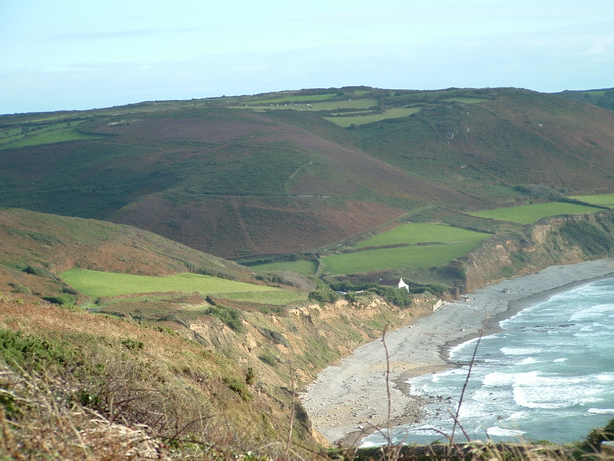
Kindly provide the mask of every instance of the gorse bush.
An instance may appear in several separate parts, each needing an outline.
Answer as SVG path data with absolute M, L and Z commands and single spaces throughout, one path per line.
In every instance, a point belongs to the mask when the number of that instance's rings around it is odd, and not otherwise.
M 579 444 L 580 448 L 586 451 L 591 451 L 599 448 L 602 441 L 614 441 L 614 418 L 605 426 L 600 428 L 596 428 L 590 431 L 585 440 Z
M 244 331 L 243 322 L 243 317 L 241 311 L 235 308 L 229 307 L 222 305 L 216 305 L 208 308 L 205 312 L 208 316 L 209 315 L 213 316 L 219 319 L 230 328 L 235 332 L 240 333 Z
M 355 285 L 348 281 L 344 281 L 330 284 L 331 289 L 344 292 L 368 291 L 377 294 L 385 299 L 389 303 L 404 308 L 411 306 L 413 299 L 411 293 L 406 290 L 395 287 L 380 285 L 373 283 L 364 283 Z M 345 298 L 349 300 L 356 299 L 352 295 Z
M 374 292 L 383 297 L 387 302 L 395 305 L 402 308 L 406 308 L 411 306 L 413 299 L 410 293 L 406 289 L 402 288 L 391 287 L 385 286 L 377 286 L 368 290 Z
M 0 330 L 0 346 L 1 356 L 9 366 L 15 366 L 26 369 L 30 369 L 38 371 L 52 371 L 66 366 L 76 361 L 76 351 L 72 350 L 66 346 L 58 342 L 52 342 L 48 340 L 24 335 L 20 332 L 16 332 L 7 330 Z
M 331 303 L 337 301 L 339 297 L 329 286 L 323 285 L 314 290 L 310 292 L 308 296 L 309 299 L 320 303 Z

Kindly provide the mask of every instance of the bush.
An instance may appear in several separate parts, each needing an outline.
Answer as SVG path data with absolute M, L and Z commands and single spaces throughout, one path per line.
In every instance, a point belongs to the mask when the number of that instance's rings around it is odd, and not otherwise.
M 238 394 L 244 401 L 250 401 L 253 397 L 249 391 L 247 387 L 246 383 L 234 377 L 224 377 L 223 380 L 225 384 L 229 387 L 229 389 Z
M 601 428 L 596 428 L 590 431 L 587 436 L 586 440 L 579 444 L 580 448 L 586 451 L 593 451 L 600 447 L 601 442 L 606 441 L 610 441 L 614 440 L 614 419 L 612 419 L 607 425 Z
M 277 358 L 271 351 L 266 350 L 260 355 L 258 357 L 262 362 L 270 366 L 276 366 L 279 360 Z
M 228 307 L 221 305 L 216 305 L 208 308 L 205 312 L 208 316 L 209 315 L 213 316 L 219 319 L 230 328 L 235 332 L 240 333 L 244 331 L 242 319 L 242 313 L 238 310 L 234 308 Z
M 339 297 L 329 286 L 323 285 L 314 290 L 310 292 L 308 296 L 309 299 L 320 303 L 331 303 L 337 301 Z
M 65 293 L 64 294 L 60 294 L 56 296 L 47 296 L 41 298 L 51 303 L 56 304 L 63 306 L 69 306 L 75 304 L 75 297 L 69 294 Z
M 381 296 L 389 303 L 397 306 L 401 308 L 406 308 L 411 306 L 413 299 L 411 295 L 407 290 L 403 288 L 399 288 L 384 286 L 378 286 L 368 290 L 376 293 Z
M 26 286 L 16 283 L 10 282 L 9 285 L 13 288 L 13 292 L 16 293 L 27 294 L 31 294 L 31 290 Z
M 6 330 L 0 330 L 0 350 L 2 350 L 2 356 L 9 366 L 16 366 L 28 370 L 43 370 L 60 369 L 75 361 L 75 355 L 61 344 L 34 337 L 26 336 L 19 332 L 14 332 Z

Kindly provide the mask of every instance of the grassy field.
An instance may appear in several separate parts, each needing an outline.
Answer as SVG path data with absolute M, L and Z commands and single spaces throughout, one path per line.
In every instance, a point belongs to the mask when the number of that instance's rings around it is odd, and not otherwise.
M 284 271 L 289 271 L 305 275 L 309 275 L 314 274 L 316 269 L 314 261 L 301 260 L 296 261 L 284 261 L 268 263 L 249 267 L 259 273 L 272 273 Z
M 471 213 L 470 214 L 478 217 L 509 221 L 525 224 L 531 224 L 544 217 L 548 217 L 566 214 L 573 214 L 590 213 L 598 210 L 593 207 L 567 203 L 555 202 L 553 203 L 543 203 L 504 208 Z
M 570 196 L 570 198 L 592 204 L 601 206 L 614 207 L 614 194 L 601 194 L 599 195 Z
M 360 110 L 378 107 L 377 99 L 370 98 L 351 99 L 341 100 L 337 100 L 327 101 L 331 98 L 330 94 L 329 97 L 324 99 L 320 102 L 308 103 L 319 98 L 315 97 L 304 97 L 300 103 L 301 98 L 288 98 L 264 101 L 254 101 L 252 105 L 234 106 L 234 108 L 245 109 L 265 110 L 274 109 L 294 109 L 314 111 L 330 111 L 342 109 L 349 110 Z
M 324 272 L 334 275 L 348 274 L 389 269 L 414 268 L 425 268 L 438 266 L 446 263 L 469 252 L 476 246 L 478 242 L 464 242 L 439 245 L 412 246 L 365 251 L 323 257 Z
M 166 277 L 158 277 L 94 271 L 82 269 L 72 269 L 63 273 L 61 277 L 65 282 L 77 290 L 95 298 L 154 292 L 178 292 L 191 293 L 196 292 L 206 295 L 211 295 L 233 299 L 276 304 L 281 304 L 304 298 L 300 295 L 276 288 L 233 281 L 209 276 L 187 273 Z
M 486 100 L 486 99 L 481 98 L 463 97 L 453 97 L 451 98 L 443 99 L 443 101 L 452 102 L 458 102 L 466 104 L 473 104 L 482 102 Z
M 334 117 L 326 117 L 324 118 L 342 127 L 346 128 L 352 125 L 361 125 L 375 122 L 387 119 L 405 117 L 418 112 L 423 108 L 419 107 L 411 107 L 405 108 L 395 108 L 387 110 L 384 112 L 379 114 L 361 115 Z
M 253 98 L 249 98 L 247 102 L 249 105 L 249 103 L 261 105 L 266 104 L 286 104 L 303 103 L 315 101 L 324 101 L 336 97 L 336 93 L 328 93 L 330 94 L 308 95 L 289 95 L 284 97 L 264 99 Z
M 23 132 L 19 129 L 14 128 L 0 132 L 0 149 L 15 148 L 60 142 L 95 138 L 96 136 L 84 134 L 78 131 L 78 126 L 84 121 L 78 121 L 71 123 L 57 123 L 35 129 L 27 132 Z
M 395 228 L 358 243 L 354 248 L 376 247 L 389 245 L 402 244 L 407 244 L 414 245 L 420 243 L 432 243 L 436 242 L 445 243 L 472 242 L 477 242 L 489 236 L 489 234 L 481 233 L 439 224 L 415 223 L 411 223 L 401 225 Z

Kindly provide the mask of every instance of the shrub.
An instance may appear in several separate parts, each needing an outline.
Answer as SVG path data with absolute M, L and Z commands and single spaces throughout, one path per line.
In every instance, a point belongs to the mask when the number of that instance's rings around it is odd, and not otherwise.
M 393 304 L 401 308 L 406 308 L 411 306 L 413 299 L 410 293 L 406 289 L 393 287 L 383 286 L 379 286 L 369 289 L 369 291 L 372 291 L 383 297 L 388 303 Z
M 131 339 L 126 339 L 122 341 L 122 345 L 128 349 L 129 350 L 134 351 L 142 349 L 144 347 L 144 343 L 140 341 L 136 341 Z
M 47 296 L 41 298 L 51 303 L 56 304 L 63 306 L 69 306 L 75 304 L 75 297 L 69 294 L 65 293 L 54 296 Z
M 25 336 L 20 332 L 15 332 L 7 330 L 0 330 L 0 350 L 2 350 L 2 358 L 11 366 L 16 365 L 21 368 L 39 370 L 48 370 L 56 368 L 62 368 L 74 361 L 74 354 L 63 346 L 61 343 L 52 342 L 34 337 Z
M 601 442 L 606 441 L 610 441 L 614 440 L 614 419 L 612 419 L 607 425 L 601 428 L 596 428 L 591 430 L 584 441 L 579 444 L 580 448 L 587 451 L 592 451 L 600 447 Z
M 337 301 L 339 298 L 337 294 L 328 286 L 322 285 L 315 290 L 310 292 L 308 296 L 309 299 L 320 303 L 331 303 Z
M 242 313 L 237 309 L 229 307 L 222 305 L 216 305 L 208 308 L 205 312 L 208 316 L 209 315 L 213 316 L 219 319 L 230 328 L 235 332 L 240 333 L 244 331 L 242 319 Z
M 229 387 L 229 389 L 238 394 L 244 401 L 250 401 L 253 397 L 247 388 L 246 383 L 242 381 L 235 377 L 224 377 L 223 380 L 225 384 Z
M 9 285 L 13 288 L 13 292 L 17 293 L 26 294 L 31 294 L 31 290 L 26 286 L 16 283 L 10 282 Z
M 268 365 L 273 367 L 277 365 L 278 361 L 277 357 L 272 353 L 270 351 L 266 350 L 260 355 L 258 357 L 262 362 Z

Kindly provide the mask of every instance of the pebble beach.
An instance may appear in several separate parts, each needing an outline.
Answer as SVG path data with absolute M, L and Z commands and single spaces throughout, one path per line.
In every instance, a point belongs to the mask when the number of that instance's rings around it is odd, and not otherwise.
M 423 406 L 429 402 L 423 397 L 412 395 L 407 380 L 412 377 L 444 370 L 456 366 L 448 360 L 448 348 L 478 336 L 483 328 L 485 336 L 498 331 L 500 321 L 513 315 L 525 307 L 548 298 L 553 294 L 603 277 L 614 276 L 614 260 L 608 259 L 561 266 L 553 266 L 534 274 L 503 281 L 468 294 L 461 300 L 450 303 L 445 302 L 434 312 L 400 329 L 386 333 L 385 342 L 380 339 L 361 346 L 335 366 L 328 367 L 301 393 L 301 401 L 315 427 L 330 443 L 357 446 L 366 435 L 387 427 L 389 410 L 391 426 L 420 421 Z M 389 386 L 387 384 L 387 368 L 390 367 Z M 389 361 L 385 360 L 388 349 Z

